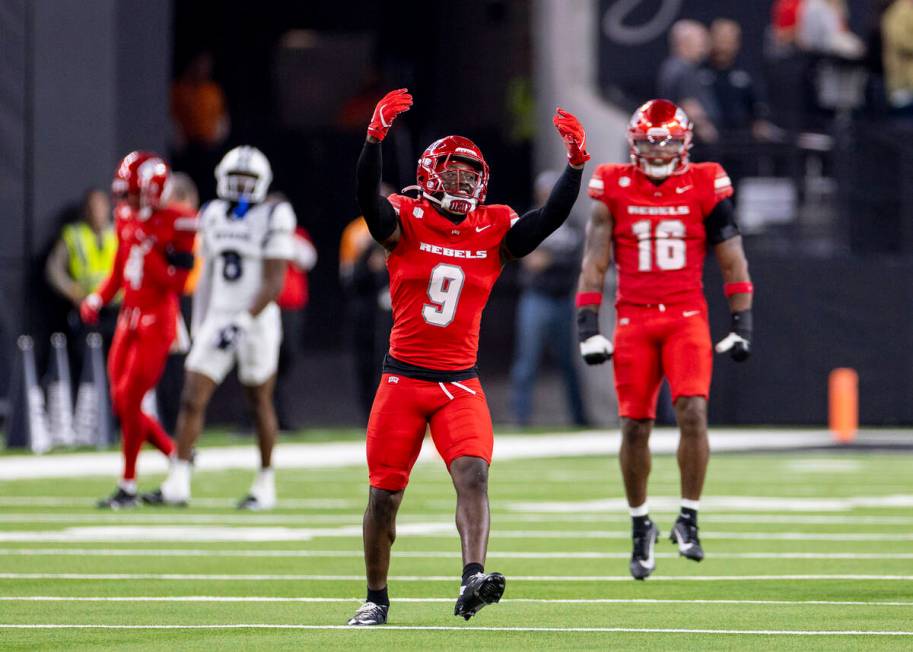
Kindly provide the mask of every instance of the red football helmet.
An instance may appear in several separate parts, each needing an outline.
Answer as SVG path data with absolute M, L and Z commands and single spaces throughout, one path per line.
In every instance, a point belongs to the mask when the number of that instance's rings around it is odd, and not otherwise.
M 152 152 L 138 150 L 130 153 L 123 158 L 116 168 L 112 184 L 112 194 L 115 201 L 122 201 L 131 196 L 138 200 L 140 189 L 139 185 L 138 168 L 144 162 L 153 158 L 158 158 L 158 155 Z
M 160 206 L 170 179 L 170 167 L 162 158 L 155 156 L 142 162 L 137 168 L 136 176 L 138 177 L 140 207 L 144 213 L 148 213 Z
M 424 197 L 437 204 L 444 210 L 459 214 L 466 214 L 474 210 L 485 200 L 489 175 L 489 168 L 479 148 L 470 140 L 464 137 L 451 135 L 440 139 L 431 144 L 424 152 L 418 162 L 417 175 L 417 183 Z
M 660 179 L 684 170 L 688 162 L 688 152 L 692 145 L 692 124 L 683 110 L 672 102 L 664 99 L 655 99 L 647 102 L 635 111 L 629 124 L 628 133 L 631 161 L 650 177 Z

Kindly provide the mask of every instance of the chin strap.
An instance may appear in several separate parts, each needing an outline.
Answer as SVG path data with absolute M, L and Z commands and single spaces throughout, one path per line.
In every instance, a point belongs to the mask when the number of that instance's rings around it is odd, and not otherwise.
M 437 205 L 443 210 L 464 215 L 475 210 L 478 205 L 478 200 L 474 198 L 466 198 L 453 196 L 447 193 L 443 193 L 443 199 L 439 199 L 423 191 L 422 195 L 429 201 Z M 456 210 L 454 205 L 463 202 L 468 205 L 468 210 L 464 211 L 460 210 Z

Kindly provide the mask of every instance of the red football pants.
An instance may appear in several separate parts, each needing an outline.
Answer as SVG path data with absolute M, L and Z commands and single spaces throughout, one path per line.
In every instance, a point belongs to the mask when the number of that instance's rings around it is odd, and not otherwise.
M 620 416 L 633 419 L 655 419 L 658 393 L 664 376 L 669 380 L 673 403 L 681 396 L 709 396 L 712 372 L 712 351 L 706 303 L 655 307 L 622 305 L 618 307 L 614 341 L 615 351 L 613 356 L 616 392 L 618 397 Z
M 493 447 L 493 427 L 486 399 L 478 378 L 446 383 L 419 380 L 397 375 L 383 374 L 372 408 L 367 429 L 367 457 L 371 487 L 397 492 L 407 486 L 410 474 L 420 452 L 427 428 L 430 427 L 433 442 L 448 468 L 454 459 L 465 456 L 478 457 L 490 464 Z
M 121 314 L 109 354 L 108 369 L 113 407 L 121 425 L 124 462 L 123 480 L 134 480 L 136 475 L 136 463 L 143 442 L 148 441 L 168 457 L 173 453 L 174 444 L 157 420 L 142 412 L 141 406 L 144 395 L 155 386 L 163 373 L 169 350 L 174 338 L 176 318 L 170 310 L 153 313 L 140 313 L 137 309 L 124 308 Z

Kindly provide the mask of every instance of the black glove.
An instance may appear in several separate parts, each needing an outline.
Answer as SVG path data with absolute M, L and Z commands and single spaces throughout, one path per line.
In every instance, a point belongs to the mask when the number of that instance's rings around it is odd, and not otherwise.
M 737 362 L 743 362 L 749 358 L 751 354 L 752 320 L 751 310 L 745 310 L 732 313 L 730 333 L 716 345 L 716 351 L 720 353 L 729 352 L 731 358 Z
M 578 333 L 581 355 L 588 365 L 602 364 L 610 359 L 613 353 L 613 344 L 599 332 L 598 323 L 598 312 L 587 308 L 580 308 L 577 313 Z

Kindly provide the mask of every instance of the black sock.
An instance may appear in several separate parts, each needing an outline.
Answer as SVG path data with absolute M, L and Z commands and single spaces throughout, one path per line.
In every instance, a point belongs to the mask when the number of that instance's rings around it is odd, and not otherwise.
M 368 587 L 367 596 L 367 601 L 372 602 L 375 604 L 385 606 L 389 606 L 388 590 L 386 586 L 380 590 L 373 590 Z
M 484 565 L 477 563 L 469 563 L 464 566 L 462 577 L 462 583 L 465 584 L 468 578 L 477 573 L 484 572 Z
M 681 507 L 679 518 L 687 521 L 692 525 L 697 525 L 697 510 L 692 509 L 684 507 Z
M 653 524 L 648 515 L 643 516 L 636 516 L 632 517 L 633 529 L 636 531 L 642 531 L 647 529 Z

